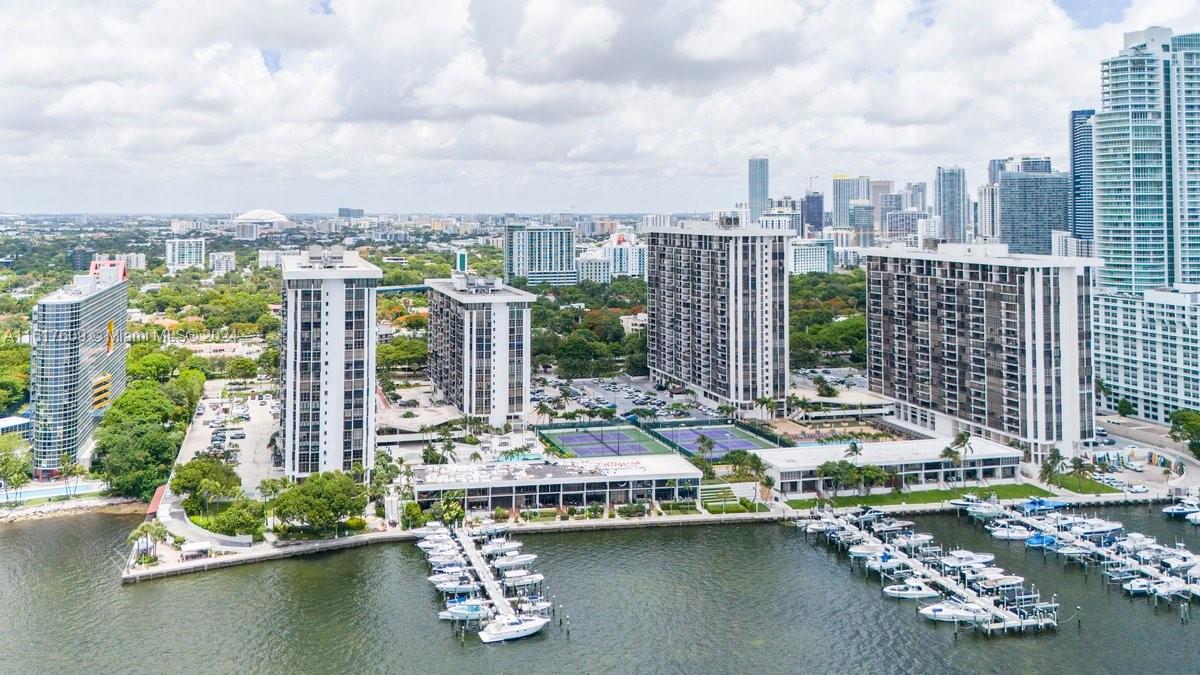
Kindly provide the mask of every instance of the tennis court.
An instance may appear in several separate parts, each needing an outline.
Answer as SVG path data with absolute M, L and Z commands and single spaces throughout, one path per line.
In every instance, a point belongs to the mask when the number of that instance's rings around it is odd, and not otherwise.
M 725 426 L 703 427 L 698 426 L 677 428 L 660 428 L 654 430 L 658 433 L 683 447 L 693 454 L 700 454 L 699 439 L 704 435 L 713 441 L 713 448 L 708 457 L 718 459 L 733 450 L 752 450 L 774 448 L 776 445 L 746 430 L 730 425 Z
M 539 434 L 549 443 L 578 457 L 623 456 L 653 454 L 670 454 L 672 450 L 640 429 L 630 426 L 600 427 L 539 430 Z

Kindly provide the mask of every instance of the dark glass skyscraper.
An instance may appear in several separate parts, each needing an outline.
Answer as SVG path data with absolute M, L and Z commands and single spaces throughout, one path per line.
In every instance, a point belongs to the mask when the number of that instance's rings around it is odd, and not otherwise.
M 1070 230 L 1073 237 L 1080 239 L 1093 240 L 1093 134 L 1091 120 L 1095 113 L 1094 109 L 1071 110 L 1069 125 L 1070 198 L 1069 207 Z
M 811 232 L 819 232 L 823 229 L 824 223 L 824 205 L 823 194 L 819 192 L 808 192 L 803 199 L 801 208 L 802 214 L 802 220 L 805 230 L 803 234 L 805 235 Z

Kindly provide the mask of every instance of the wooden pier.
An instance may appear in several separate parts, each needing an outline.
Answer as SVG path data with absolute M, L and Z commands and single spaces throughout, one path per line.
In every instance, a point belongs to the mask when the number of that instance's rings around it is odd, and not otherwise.
M 514 617 L 516 613 L 510 601 L 506 596 L 501 585 L 493 573 L 490 565 L 476 547 L 473 539 L 465 526 L 461 526 L 455 531 L 457 542 L 464 552 L 476 575 L 491 601 L 494 609 L 499 616 Z

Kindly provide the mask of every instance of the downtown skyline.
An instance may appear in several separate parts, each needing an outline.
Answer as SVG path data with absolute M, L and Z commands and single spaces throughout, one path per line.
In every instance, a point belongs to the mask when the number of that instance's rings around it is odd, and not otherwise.
M 731 3 L 641 5 L 592 2 L 568 8 L 548 2 L 450 4 L 441 10 L 302 0 L 267 11 L 255 3 L 113 8 L 69 2 L 7 6 L 9 57 L 0 72 L 0 136 L 7 150 L 0 168 L 0 213 L 133 213 L 236 212 L 259 207 L 289 212 L 328 212 L 343 204 L 380 212 L 695 212 L 744 201 L 744 158 L 758 153 L 771 157 L 771 196 L 801 196 L 809 186 L 827 194 L 834 173 L 932 183 L 936 165 L 964 166 L 970 195 L 984 180 L 987 159 L 1025 152 L 1048 153 L 1057 167 L 1066 165 L 1068 111 L 1097 105 L 1100 83 L 1093 65 L 1131 26 L 1170 25 L 1180 32 L 1200 29 L 1200 10 L 1178 3 L 1027 0 L 999 10 L 967 3 L 880 2 L 870 7 L 778 2 L 752 16 Z

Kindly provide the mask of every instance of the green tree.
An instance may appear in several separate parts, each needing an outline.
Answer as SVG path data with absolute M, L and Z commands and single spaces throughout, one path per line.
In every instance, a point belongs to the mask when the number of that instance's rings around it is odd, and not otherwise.
M 1044 484 L 1052 485 L 1058 483 L 1061 475 L 1061 468 L 1063 464 L 1063 458 L 1061 453 L 1057 447 L 1052 447 L 1048 453 L 1046 459 L 1042 464 L 1039 473 L 1039 478 Z
M 1171 427 L 1169 434 L 1170 438 L 1178 442 L 1186 442 L 1193 455 L 1200 459 L 1200 412 L 1192 409 L 1178 409 L 1171 413 L 1170 417 Z
M 140 540 L 145 542 L 145 547 L 151 549 L 151 555 L 157 558 L 157 546 L 168 538 L 169 532 L 165 525 L 161 522 L 157 520 L 151 520 L 140 524 L 131 532 L 127 539 L 127 543 L 132 546 Z
M 857 440 L 852 440 L 848 445 L 844 453 L 846 457 L 856 464 L 858 459 L 862 453 L 862 448 Z
M 171 482 L 171 491 L 182 497 L 182 506 L 189 515 L 195 515 L 202 508 L 207 511 L 213 499 L 232 495 L 236 489 L 240 493 L 241 480 L 235 470 L 223 462 L 212 458 L 202 457 L 177 466 Z
M 226 372 L 229 377 L 236 379 L 247 379 L 255 377 L 258 372 L 258 366 L 255 361 L 245 357 L 234 357 L 229 360 L 226 368 Z
M 293 484 L 273 501 L 276 516 L 280 521 L 290 524 L 306 524 L 322 535 L 332 533 L 338 522 L 347 517 L 361 514 L 365 508 L 367 499 L 364 489 L 347 474 L 335 471 L 313 474 L 301 483 Z
M 1119 400 L 1117 407 L 1117 411 L 1119 415 L 1126 417 L 1133 416 L 1136 412 L 1134 405 L 1127 399 L 1123 398 Z

